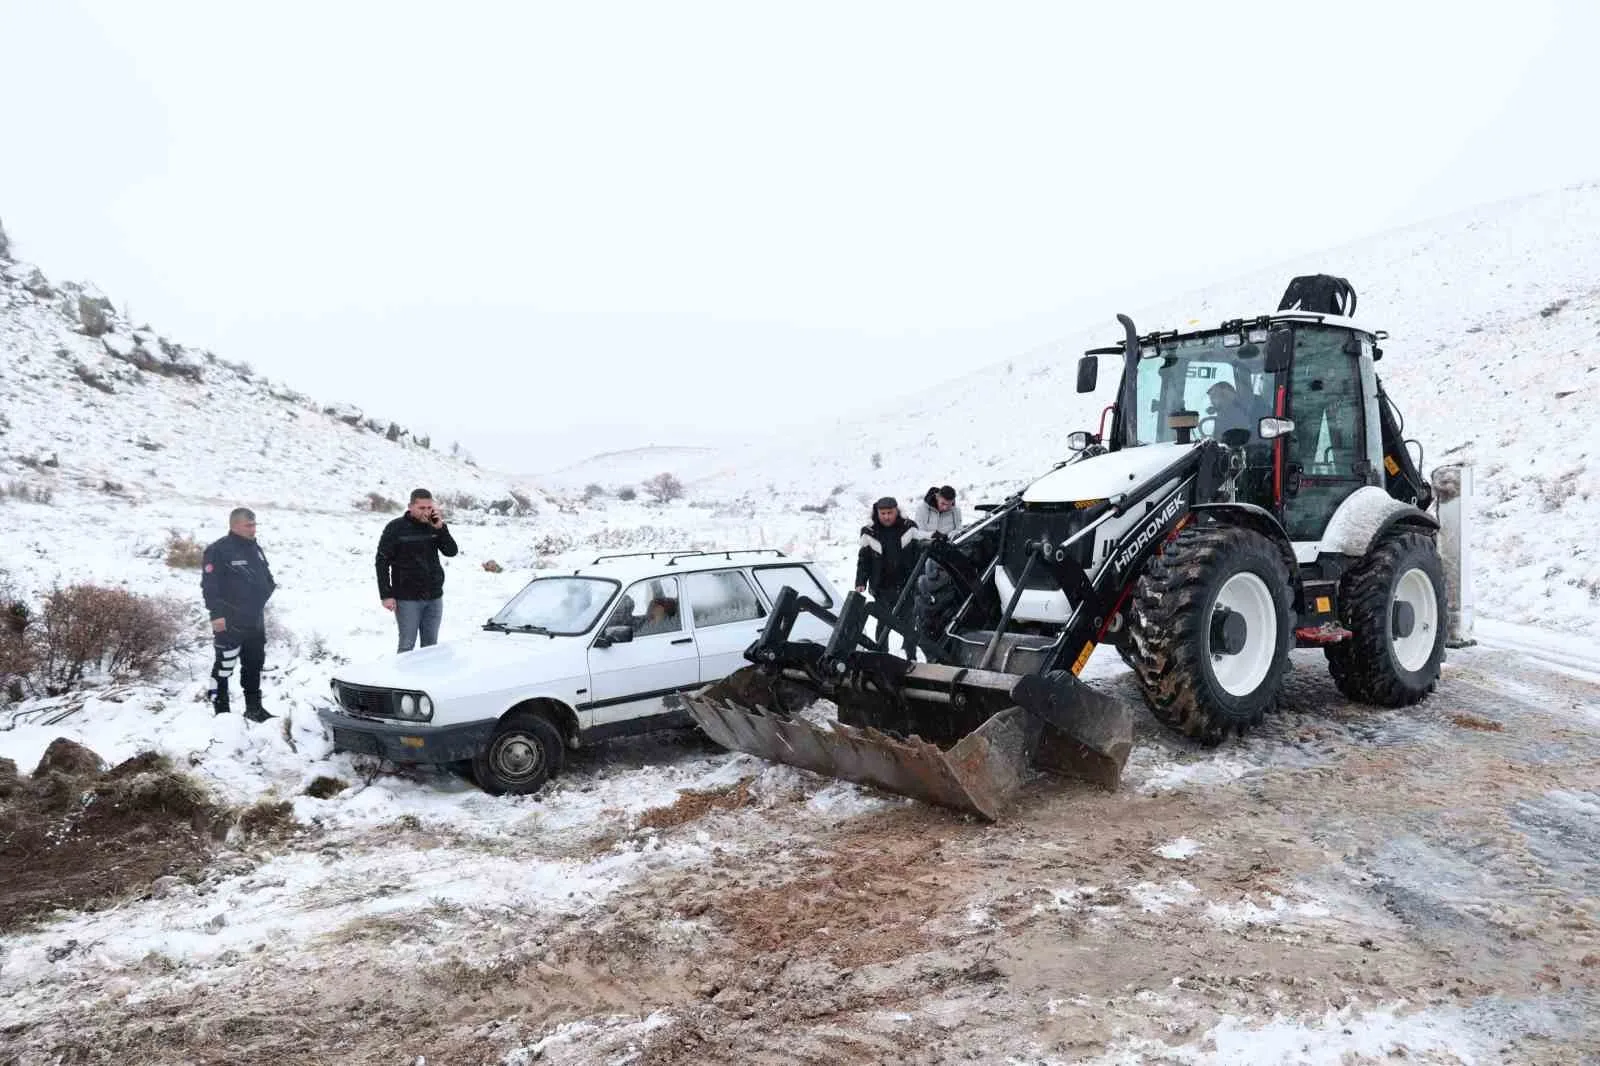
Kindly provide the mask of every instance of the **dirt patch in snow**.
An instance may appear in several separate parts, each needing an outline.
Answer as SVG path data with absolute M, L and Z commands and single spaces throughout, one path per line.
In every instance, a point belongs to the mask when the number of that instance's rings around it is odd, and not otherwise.
M 676 801 L 669 806 L 650 809 L 640 816 L 638 825 L 643 828 L 666 829 L 700 819 L 710 812 L 718 810 L 731 810 L 750 805 L 754 800 L 751 789 L 751 779 L 747 778 L 726 788 L 682 791 Z
M 32 777 L 17 782 L 0 804 L 0 865 L 7 873 L 0 881 L 0 932 L 7 932 L 59 908 L 93 910 L 143 890 L 160 877 L 194 872 L 205 865 L 227 825 L 226 815 L 194 780 L 177 772 L 160 756 L 144 753 L 102 773 L 98 756 L 64 739 L 51 745 Z

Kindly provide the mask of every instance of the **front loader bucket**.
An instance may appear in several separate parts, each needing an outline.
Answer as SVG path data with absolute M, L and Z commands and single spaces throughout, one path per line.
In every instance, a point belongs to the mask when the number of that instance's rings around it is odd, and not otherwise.
M 1085 686 L 1070 674 L 1014 675 L 933 664 L 908 664 L 894 677 L 857 676 L 820 690 L 772 668 L 748 667 L 685 698 L 691 715 L 713 740 L 727 748 L 995 820 L 1028 779 L 1030 765 L 1115 788 L 1131 746 L 1131 710 Z M 819 695 L 831 697 L 839 708 L 836 722 L 814 707 Z

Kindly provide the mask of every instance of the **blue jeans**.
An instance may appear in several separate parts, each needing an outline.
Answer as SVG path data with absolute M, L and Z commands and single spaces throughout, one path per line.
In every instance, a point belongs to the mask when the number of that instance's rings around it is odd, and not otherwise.
M 399 633 L 398 652 L 411 651 L 416 644 L 420 633 L 421 647 L 428 647 L 436 644 L 442 615 L 442 597 L 430 600 L 396 600 L 395 612 Z

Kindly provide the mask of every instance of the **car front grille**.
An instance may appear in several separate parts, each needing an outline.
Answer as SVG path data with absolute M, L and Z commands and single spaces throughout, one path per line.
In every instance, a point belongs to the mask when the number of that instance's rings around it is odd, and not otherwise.
M 394 717 L 394 692 L 388 689 L 372 688 L 338 682 L 338 702 L 347 711 L 354 715 L 369 717 Z
M 381 755 L 379 739 L 372 734 L 350 730 L 335 728 L 333 732 L 333 744 L 336 749 L 361 754 Z

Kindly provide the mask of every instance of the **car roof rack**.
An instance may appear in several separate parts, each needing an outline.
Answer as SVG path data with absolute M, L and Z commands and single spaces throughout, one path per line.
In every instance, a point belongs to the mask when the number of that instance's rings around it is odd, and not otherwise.
M 600 562 L 617 559 L 646 557 L 653 558 L 658 556 L 669 557 L 680 557 L 706 554 L 699 550 L 661 550 L 659 551 L 645 551 L 599 555 L 592 561 L 591 565 L 599 564 Z
M 706 558 L 720 556 L 731 561 L 732 555 L 737 554 L 764 554 L 769 553 L 786 559 L 785 553 L 780 550 L 772 548 L 751 548 L 749 549 L 732 549 L 720 551 L 697 551 L 680 553 L 673 556 L 666 565 L 674 566 L 678 558 L 698 556 Z

